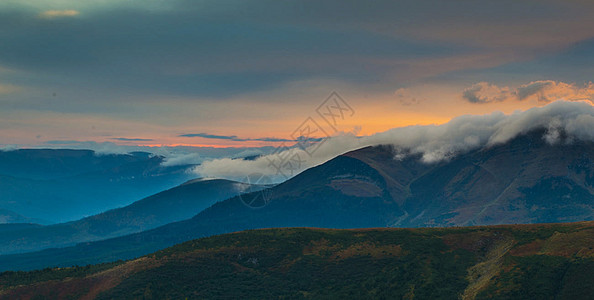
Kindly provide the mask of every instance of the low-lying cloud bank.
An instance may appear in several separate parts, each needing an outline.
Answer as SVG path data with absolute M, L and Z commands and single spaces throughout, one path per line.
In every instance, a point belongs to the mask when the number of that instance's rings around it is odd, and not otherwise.
M 594 106 L 585 102 L 577 102 L 557 101 L 543 107 L 539 107 L 507 115 L 497 112 L 486 115 L 466 115 L 455 118 L 443 125 L 416 126 L 396 128 L 369 136 L 358 137 L 353 135 L 344 134 L 327 139 L 320 144 L 303 149 L 297 148 L 289 149 L 260 157 L 254 160 L 233 159 L 227 158 L 205 161 L 194 169 L 199 176 L 242 180 L 249 176 L 253 178 L 253 174 L 260 174 L 271 177 L 276 183 L 285 180 L 308 168 L 318 165 L 346 152 L 368 146 L 379 145 L 392 145 L 409 153 L 422 155 L 422 160 L 426 162 L 434 162 L 450 158 L 454 155 L 475 149 L 500 143 L 504 143 L 517 136 L 539 128 L 547 128 L 547 134 L 542 137 L 550 143 L 557 143 L 561 130 L 578 139 L 594 141 Z
M 24 147 L 17 145 L 0 144 L 0 151 L 12 151 L 20 149 L 69 149 L 90 150 L 94 151 L 96 155 L 127 154 L 133 152 L 146 152 L 156 156 L 160 156 L 165 157 L 161 165 L 165 166 L 190 165 L 199 164 L 206 160 L 220 159 L 224 157 L 241 158 L 251 156 L 260 155 L 272 152 L 274 148 L 270 146 L 246 148 L 232 147 L 226 148 L 183 146 L 148 146 L 122 145 L 111 142 L 79 141 L 72 140 L 50 140 L 41 145 L 36 146 Z M 112 138 L 115 140 L 127 142 L 141 141 L 145 139 L 121 138 Z

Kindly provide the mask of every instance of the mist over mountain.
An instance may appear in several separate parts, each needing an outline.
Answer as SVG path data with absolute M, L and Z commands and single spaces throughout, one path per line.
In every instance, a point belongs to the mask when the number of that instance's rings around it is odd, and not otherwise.
M 8 269 L 39 267 L 46 265 L 50 256 L 54 265 L 85 264 L 137 257 L 191 239 L 248 229 L 278 227 L 358 228 L 377 227 L 421 227 L 563 222 L 594 220 L 594 142 L 580 140 L 566 133 L 561 133 L 556 144 L 548 141 L 549 129 L 542 128 L 518 136 L 504 143 L 498 143 L 458 155 L 446 160 L 429 162 L 423 161 L 421 154 L 401 155 L 405 149 L 397 149 L 392 146 L 368 147 L 341 155 L 319 166 L 309 169 L 279 185 L 267 190 L 229 199 L 216 204 L 188 220 L 170 224 L 133 235 L 61 249 L 54 249 L 20 255 L 0 257 L 0 264 Z
M 501 112 L 495 112 L 485 115 L 461 115 L 442 125 L 420 125 L 395 128 L 368 136 L 357 136 L 345 133 L 325 139 L 318 145 L 312 145 L 305 149 L 295 148 L 259 157 L 253 160 L 232 159 L 228 158 L 206 161 L 195 167 L 195 172 L 200 176 L 239 180 L 254 172 L 268 175 L 282 182 L 287 177 L 277 175 L 277 169 L 270 167 L 270 161 L 286 156 L 298 156 L 301 161 L 292 175 L 321 164 L 343 153 L 370 146 L 390 145 L 400 152 L 398 156 L 409 155 L 419 155 L 422 161 L 429 163 L 447 160 L 453 157 L 483 148 L 505 143 L 517 137 L 539 129 L 546 129 L 545 141 L 552 144 L 557 143 L 562 131 L 572 138 L 584 141 L 594 141 L 594 106 L 586 102 L 557 101 L 547 105 L 513 113 L 508 115 Z

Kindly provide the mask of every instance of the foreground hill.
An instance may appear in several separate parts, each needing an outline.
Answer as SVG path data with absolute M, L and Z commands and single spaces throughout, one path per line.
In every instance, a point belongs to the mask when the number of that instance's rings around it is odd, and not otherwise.
M 4 230 L 0 236 L 0 253 L 5 254 L 40 250 L 46 248 L 50 248 L 70 246 L 78 243 L 120 236 L 154 228 L 169 223 L 188 219 L 215 203 L 237 195 L 242 191 L 248 188 L 247 184 L 224 180 L 193 180 L 174 188 L 159 193 L 136 202 L 128 206 L 112 210 L 76 221 L 42 227 L 19 227 L 15 225 L 13 230 Z M 250 186 L 250 190 L 258 190 L 258 186 Z
M 0 275 L 0 299 L 29 299 L 33 298 L 54 299 L 74 298 L 121 299 L 232 299 L 295 298 L 403 299 L 589 299 L 594 291 L 594 222 L 577 223 L 428 229 L 369 229 L 347 230 L 311 229 L 274 229 L 247 231 L 190 241 L 135 260 L 93 266 L 25 272 L 7 272 Z
M 254 193 L 220 202 L 188 220 L 170 224 L 137 234 L 61 249 L 54 249 L 14 256 L 0 256 L 0 270 L 22 270 L 56 266 L 79 265 L 134 258 L 186 241 L 207 236 L 250 229 L 281 227 L 356 228 L 381 227 L 415 227 L 487 225 L 497 224 L 570 222 L 594 220 L 594 143 L 568 139 L 551 146 L 544 139 L 545 129 L 515 137 L 509 142 L 460 154 L 446 161 L 428 164 L 420 161 L 418 156 L 410 155 L 402 159 L 395 158 L 398 149 L 383 146 L 360 149 L 337 157 L 319 166 L 307 170 L 287 181 L 266 191 L 267 203 L 257 203 L 263 198 L 261 193 Z M 247 207 L 246 202 L 258 208 Z

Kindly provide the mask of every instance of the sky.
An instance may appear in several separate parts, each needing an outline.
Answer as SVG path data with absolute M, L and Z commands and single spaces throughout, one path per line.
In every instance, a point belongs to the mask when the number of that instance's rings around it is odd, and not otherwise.
M 207 153 L 216 158 L 285 147 L 296 143 L 312 128 L 316 129 L 318 141 L 327 136 L 370 137 L 402 126 L 444 124 L 461 115 L 482 115 L 500 112 L 507 114 L 543 106 L 558 100 L 592 103 L 594 99 L 592 76 L 594 69 L 594 2 L 573 0 L 505 1 L 362 1 L 338 0 L 314 1 L 228 0 L 224 1 L 178 0 L 165 1 L 143 0 L 2 0 L 0 4 L 0 148 L 90 148 L 102 151 L 145 149 L 158 153 L 175 149 L 199 149 L 185 152 L 179 161 L 199 160 Z

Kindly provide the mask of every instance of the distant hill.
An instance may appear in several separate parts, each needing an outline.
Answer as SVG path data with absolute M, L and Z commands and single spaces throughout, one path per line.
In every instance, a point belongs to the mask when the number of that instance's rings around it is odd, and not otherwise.
M 237 195 L 248 188 L 247 184 L 224 180 L 193 180 L 179 186 L 146 198 L 125 207 L 112 210 L 76 221 L 42 227 L 17 227 L 12 230 L 6 230 L 0 236 L 0 254 L 35 251 L 43 249 L 69 246 L 79 243 L 119 236 L 151 229 L 169 223 L 188 219 L 215 203 Z M 256 190 L 262 187 L 254 186 L 249 186 L 251 190 Z
M 0 208 L 12 211 L 30 218 L 42 219 L 54 223 L 69 221 L 92 215 L 117 207 L 127 205 L 137 200 L 178 185 L 195 177 L 188 169 L 194 166 L 162 166 L 163 157 L 153 156 L 148 153 L 138 152 L 127 154 L 98 154 L 89 150 L 45 149 L 23 149 L 11 151 L 0 151 Z
M 94 151 L 90 150 L 52 149 L 18 149 L 20 150 L 0 151 L 0 174 L 9 175 L 15 177 L 42 180 L 55 179 L 114 168 L 126 164 L 135 162 L 144 161 L 149 157 L 149 153 L 137 152 L 130 154 L 105 154 L 97 155 Z
M 29 272 L 8 272 L 0 274 L 0 299 L 66 299 L 70 298 L 125 299 L 415 299 L 591 299 L 594 286 L 594 221 L 581 223 L 422 229 L 371 229 L 343 230 L 292 228 L 246 231 L 190 241 L 135 260 L 93 266 L 44 270 Z
M 36 219 L 29 218 L 9 210 L 3 209 L 0 208 L 0 225 L 4 224 L 13 223 L 34 223 L 47 224 L 48 222 L 44 220 Z
M 258 208 L 247 207 L 244 202 L 262 198 L 259 192 L 229 199 L 216 204 L 189 220 L 168 224 L 145 232 L 63 249 L 54 249 L 18 256 L 0 256 L 0 265 L 8 269 L 37 268 L 47 266 L 68 266 L 135 258 L 189 240 L 212 235 L 249 229 L 283 227 L 309 227 L 332 228 L 467 226 L 472 225 L 567 222 L 594 220 L 594 143 L 575 140 L 549 145 L 543 139 L 544 129 L 519 136 L 509 142 L 457 155 L 446 161 L 427 164 L 414 155 L 396 159 L 396 150 L 388 146 L 370 147 L 343 154 L 317 167 L 306 170 L 293 178 L 266 191 L 270 197 L 268 202 Z

